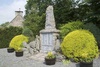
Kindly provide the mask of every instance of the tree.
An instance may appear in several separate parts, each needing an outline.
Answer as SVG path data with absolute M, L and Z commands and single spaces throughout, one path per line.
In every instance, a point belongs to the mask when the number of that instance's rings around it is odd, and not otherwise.
M 7 27 L 9 24 L 9 22 L 6 22 L 0 25 L 2 27 Z
M 42 20 L 40 19 L 42 19 L 40 15 L 39 17 L 39 9 L 38 4 L 39 6 L 39 0 L 30 0 L 26 2 L 28 3 L 27 4 L 25 8 L 26 8 L 26 10 L 25 21 L 23 23 L 25 24 L 23 25 L 29 28 L 29 29 L 33 31 L 34 35 L 34 36 L 39 33 L 39 31 L 41 26 L 42 25 L 37 23 L 44 23 L 40 21 Z
M 55 18 L 58 25 L 57 24 L 57 28 L 60 24 L 64 24 L 70 22 L 68 21 L 73 21 L 74 19 L 74 21 L 78 19 L 73 18 L 75 14 L 75 4 L 73 7 L 73 3 L 75 3 L 75 1 L 73 0 L 56 0 L 56 2 L 54 6 L 54 8 Z
M 89 19 L 88 19 L 92 11 L 93 13 L 93 11 L 94 10 L 90 9 L 90 5 L 86 2 L 88 1 L 79 2 L 82 0 L 76 0 L 78 1 L 72 0 L 28 0 L 27 3 L 26 8 L 26 12 L 24 25 L 28 27 L 35 33 L 34 35 L 38 34 L 40 30 L 44 28 L 45 20 L 45 12 L 48 5 L 53 5 L 54 7 L 54 13 L 57 26 L 57 28 L 61 28 L 59 27 L 63 24 L 69 23 L 67 22 L 75 21 L 79 20 L 85 22 L 83 21 L 88 22 Z
M 39 31 L 44 28 L 45 20 L 45 12 L 48 5 L 52 3 L 52 0 L 29 0 L 28 2 L 27 0 L 26 10 L 25 21 L 23 23 L 25 24 L 23 25 L 29 28 L 33 31 L 34 35 L 34 36 L 40 33 L 39 32 Z
M 87 3 L 90 9 L 91 10 L 87 16 L 87 22 L 91 22 L 95 24 L 99 27 L 100 27 L 100 0 L 86 0 Z
M 38 35 L 40 30 L 44 28 L 44 21 L 41 20 L 45 17 L 44 15 L 40 16 L 34 13 L 35 14 L 29 14 L 29 17 L 28 15 L 24 23 L 24 26 L 28 27 L 29 29 L 33 31 L 34 38 L 36 34 L 37 35 Z M 43 16 L 44 16 L 44 17 L 43 18 Z
M 83 19 L 86 23 L 93 23 L 99 27 L 100 29 L 100 0 L 83 0 L 83 3 L 80 5 L 81 9 L 84 9 L 80 11 L 83 11 L 81 12 L 85 11 L 85 13 L 80 13 L 83 14 L 85 15 Z M 81 6 L 85 6 L 85 8 L 83 7 Z M 80 17 L 81 17 L 81 16 L 80 15 Z
M 48 5 L 53 5 L 54 6 L 54 10 L 55 18 L 57 23 L 57 27 L 61 24 L 63 24 L 70 21 L 77 20 L 77 18 L 75 18 L 76 16 L 75 17 L 76 13 L 75 14 L 76 9 L 75 8 L 77 4 L 78 3 L 73 0 L 30 0 L 27 2 L 26 9 L 26 14 L 25 18 L 26 16 L 26 20 L 28 16 L 35 18 L 29 14 L 33 14 L 34 12 L 37 13 L 37 17 L 38 15 L 41 16 L 44 14 L 45 14 L 46 9 Z M 42 21 L 46 19 L 44 18 L 43 18 Z M 33 20 L 32 18 L 31 20 Z

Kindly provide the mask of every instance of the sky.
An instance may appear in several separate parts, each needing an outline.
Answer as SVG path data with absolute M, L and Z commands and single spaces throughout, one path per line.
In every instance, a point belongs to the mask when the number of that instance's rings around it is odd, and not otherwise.
M 15 11 L 19 11 L 19 7 L 20 9 L 20 10 L 24 12 L 23 15 L 24 17 L 25 13 L 25 6 L 27 2 L 25 1 L 27 0 L 0 0 L 0 24 L 4 24 L 3 23 L 12 21 L 12 20 L 15 16 Z

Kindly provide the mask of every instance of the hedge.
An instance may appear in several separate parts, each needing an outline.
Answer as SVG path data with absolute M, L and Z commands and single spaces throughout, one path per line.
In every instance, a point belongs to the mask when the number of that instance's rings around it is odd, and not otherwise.
M 0 28 L 0 48 L 4 48 L 8 47 L 10 42 L 13 37 L 22 33 L 22 28 L 18 27 L 14 27 L 10 26 L 11 27 Z

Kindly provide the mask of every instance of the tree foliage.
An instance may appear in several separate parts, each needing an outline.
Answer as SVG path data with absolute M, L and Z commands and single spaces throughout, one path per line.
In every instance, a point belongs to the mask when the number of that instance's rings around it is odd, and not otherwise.
M 2 24 L 1 23 L 0 27 L 7 27 L 9 24 L 9 22 L 6 22 Z
M 90 4 L 90 8 L 92 11 L 89 17 L 89 21 L 94 23 L 98 26 L 100 27 L 100 0 L 90 0 L 88 3 Z
M 84 19 L 86 23 L 90 23 L 89 22 L 93 23 L 99 27 L 100 29 L 100 0 L 85 0 L 82 4 L 81 6 L 84 5 L 82 6 L 86 5 L 86 11 L 85 9 L 83 10 L 87 13 L 85 15 L 87 16 L 83 16 L 86 18 Z M 85 7 L 80 8 L 83 9 Z
M 24 25 L 31 29 L 33 32 L 35 37 L 36 34 L 39 34 L 39 31 L 44 28 L 45 20 L 46 20 L 45 17 L 45 13 L 47 6 L 52 5 L 53 5 L 54 9 L 54 13 L 57 27 L 58 29 L 60 26 L 60 25 L 68 23 L 68 22 L 80 20 L 80 21 L 88 23 L 90 22 L 96 24 L 99 28 L 100 26 L 100 7 L 99 9 L 100 5 L 100 1 L 98 0 L 28 0 L 25 9 L 26 7 L 26 12 Z
M 30 28 L 35 34 L 34 35 L 38 34 L 40 30 L 44 28 L 44 24 L 46 19 L 45 18 L 45 13 L 46 9 L 49 5 L 53 5 L 54 7 L 54 12 L 57 25 L 57 27 L 61 24 L 63 24 L 67 22 L 67 21 L 71 21 L 74 20 L 75 16 L 73 16 L 75 13 L 73 10 L 73 8 L 74 8 L 76 7 L 71 4 L 74 3 L 74 0 L 30 0 L 28 2 L 27 0 L 26 11 L 25 19 L 26 19 L 24 23 L 24 25 Z M 74 14 L 72 13 L 74 12 Z M 75 20 L 77 20 L 76 18 Z

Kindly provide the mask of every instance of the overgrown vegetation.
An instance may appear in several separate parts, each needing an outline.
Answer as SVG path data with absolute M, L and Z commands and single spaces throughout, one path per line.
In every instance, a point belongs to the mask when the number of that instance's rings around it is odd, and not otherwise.
M 100 30 L 95 24 L 91 23 L 87 23 L 86 25 L 85 23 L 83 28 L 89 30 L 92 34 L 93 32 L 94 37 L 95 37 L 99 47 L 100 45 Z
M 71 32 L 75 30 L 82 29 L 84 24 L 85 23 L 83 23 L 79 21 L 71 21 L 73 22 L 68 22 L 68 23 L 60 27 L 62 28 L 60 28 L 61 34 L 61 38 L 63 38 L 70 32 Z

